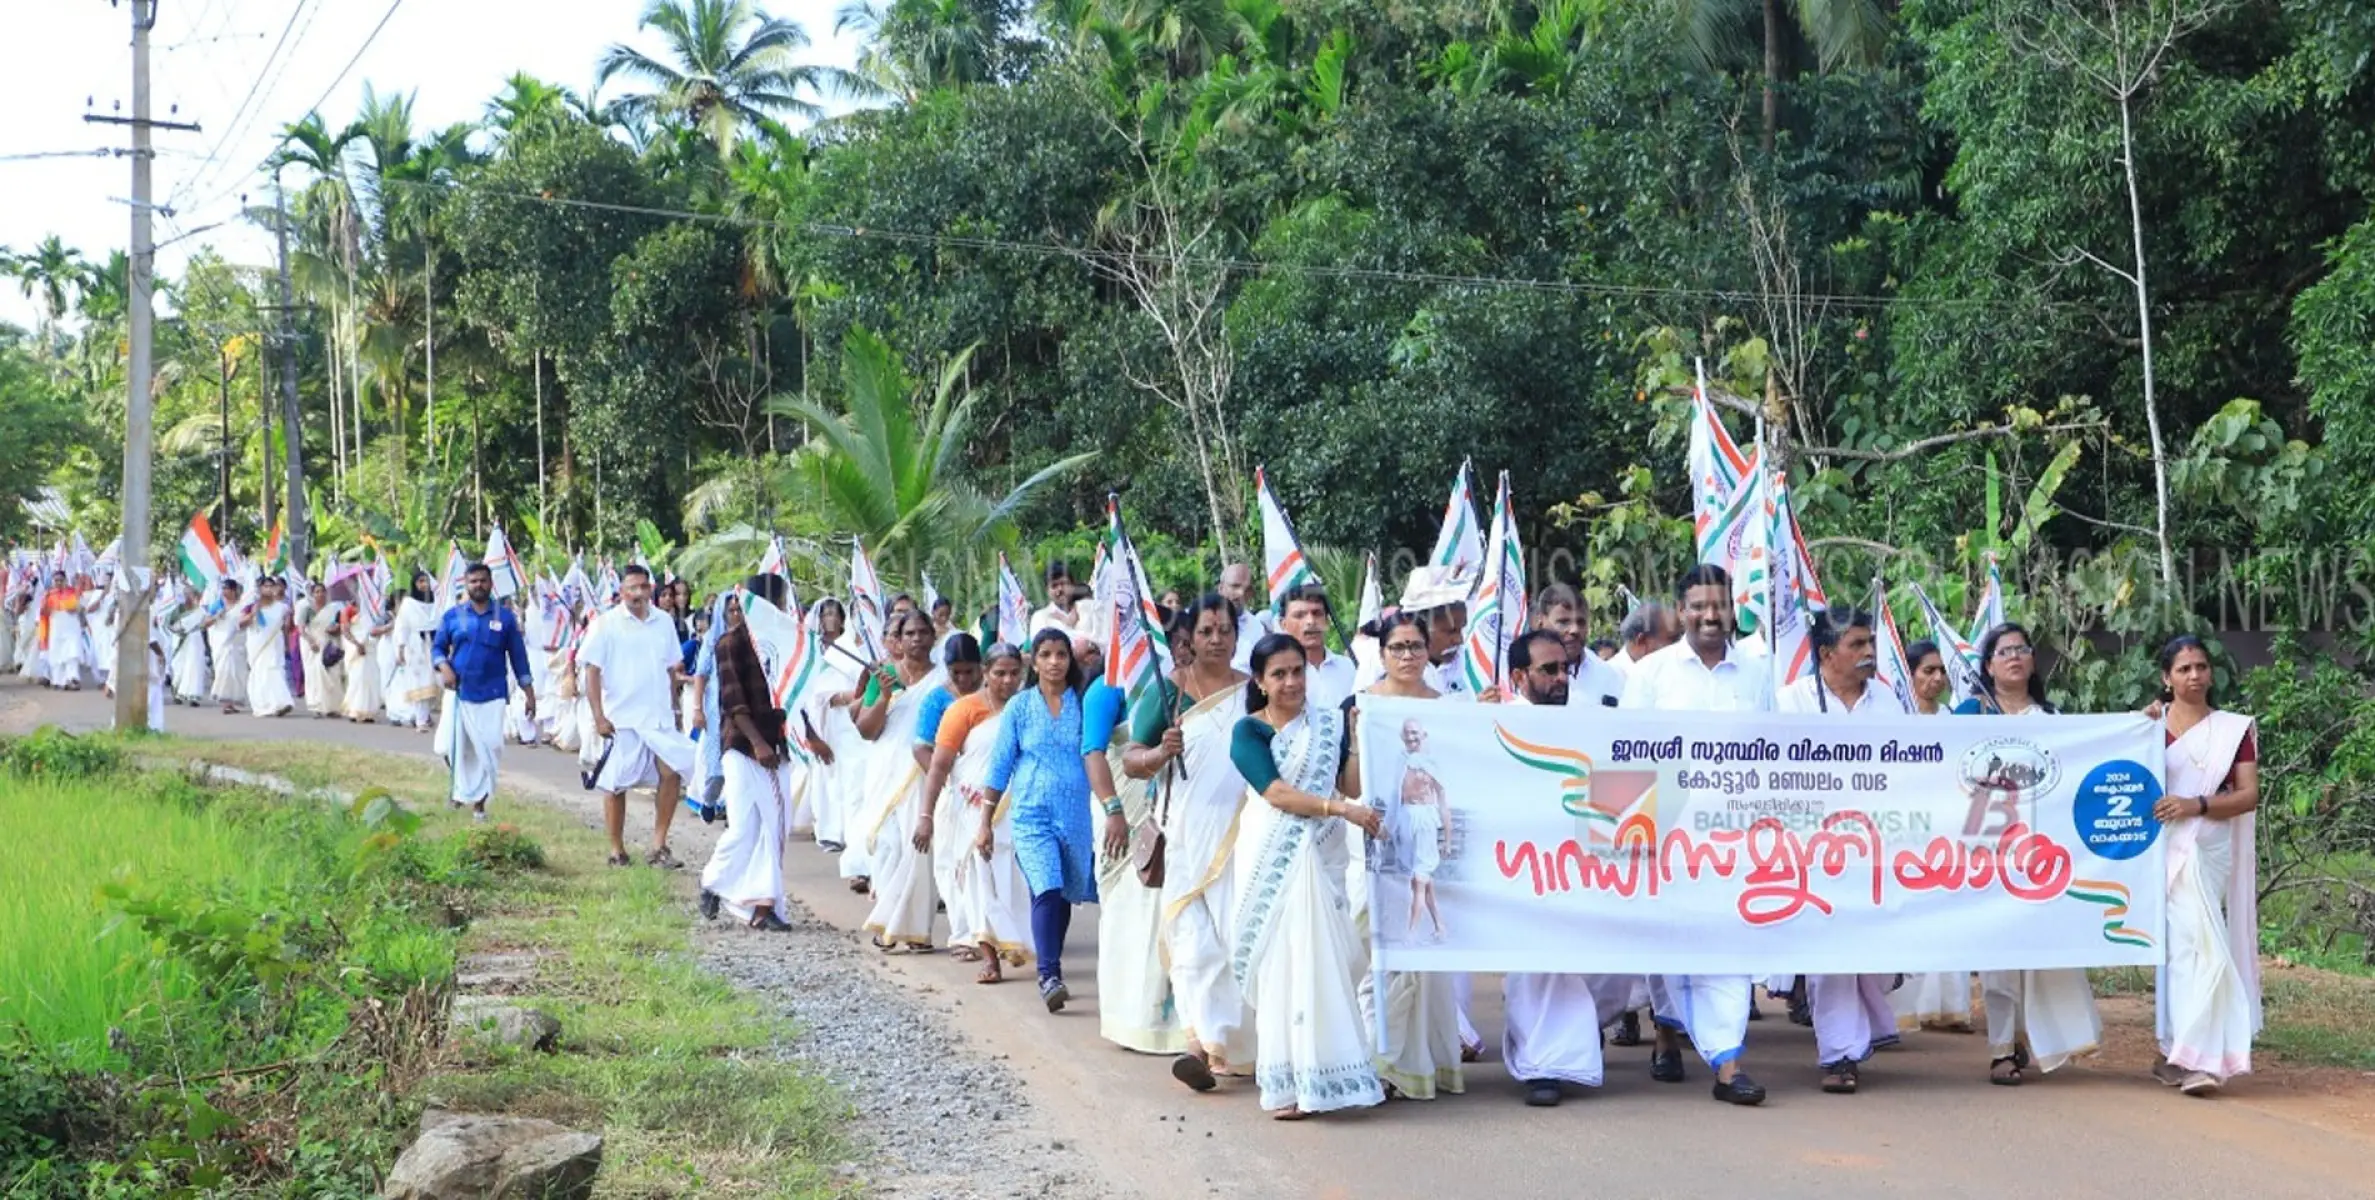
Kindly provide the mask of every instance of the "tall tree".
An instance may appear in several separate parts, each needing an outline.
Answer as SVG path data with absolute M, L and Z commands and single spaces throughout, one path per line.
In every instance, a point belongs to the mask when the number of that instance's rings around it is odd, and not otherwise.
M 623 75 L 650 89 L 617 101 L 623 114 L 679 119 L 703 132 L 722 150 L 762 117 L 815 119 L 823 109 L 810 97 L 841 77 L 832 69 L 799 62 L 796 55 L 810 45 L 806 32 L 796 22 L 767 15 L 751 0 L 654 0 L 639 19 L 638 29 L 657 29 L 668 47 L 665 60 L 622 43 L 611 46 L 602 56 L 597 77 L 602 84 Z

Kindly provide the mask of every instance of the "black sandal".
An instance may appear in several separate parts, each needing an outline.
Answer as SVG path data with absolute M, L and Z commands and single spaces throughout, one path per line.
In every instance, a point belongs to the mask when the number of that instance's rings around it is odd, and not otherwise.
M 1857 1065 L 1852 1061 L 1842 1060 L 1824 1067 L 1821 1088 L 1824 1093 L 1852 1095 L 1857 1092 L 1859 1080 Z
M 1192 1054 L 1180 1054 L 1172 1063 L 1172 1073 L 1175 1079 L 1198 1092 L 1208 1092 L 1217 1088 L 1217 1081 L 1207 1061 Z
M 1990 1083 L 2001 1086 L 2021 1086 L 2025 1081 L 2020 1055 L 1995 1057 L 1990 1063 Z M 1998 1068 L 2007 1068 L 2008 1070 L 1999 1071 Z

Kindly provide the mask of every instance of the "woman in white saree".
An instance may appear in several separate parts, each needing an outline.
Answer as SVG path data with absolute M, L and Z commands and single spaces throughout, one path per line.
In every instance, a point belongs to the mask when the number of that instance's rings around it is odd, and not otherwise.
M 1134 710 L 1123 769 L 1132 778 L 1150 780 L 1165 840 L 1156 959 L 1166 975 L 1188 1046 L 1173 1064 L 1173 1076 L 1195 1091 L 1212 1091 L 1218 1074 L 1247 1072 L 1254 1065 L 1252 1017 L 1230 970 L 1230 936 L 1235 916 L 1234 853 L 1247 792 L 1229 757 L 1237 724 L 1245 715 L 1245 674 L 1234 669 L 1238 609 L 1218 593 L 1207 593 L 1176 620 L 1171 642 L 1183 662 L 1168 679 L 1144 692 Z
M 915 743 L 921 710 L 947 680 L 947 671 L 931 664 L 931 625 L 922 614 L 909 609 L 890 619 L 884 635 L 893 660 L 875 671 L 859 701 L 854 721 L 867 745 L 856 836 L 867 849 L 874 903 L 863 927 L 879 949 L 930 949 L 936 899 L 930 853 L 917 851 L 914 840 L 921 812 L 925 759 Z
M 358 606 L 348 606 L 336 633 L 345 645 L 346 670 L 339 710 L 350 723 L 375 723 L 384 705 L 380 647 L 393 627 L 393 622 L 384 618 L 376 619 Z
M 2008 1087 L 2024 1084 L 2030 1065 L 2046 1073 L 2098 1048 L 2102 1026 L 2085 970 L 2079 969 L 1980 972 L 1991 1059 L 1990 1082 Z M 2055 713 L 2034 670 L 2034 648 L 2024 627 L 2006 622 L 1986 632 L 1979 645 L 1980 692 L 1957 706 L 1960 715 L 2028 716 Z M 2018 793 L 2005 796 L 2000 803 L 2018 806 Z M 1982 832 L 1991 839 L 1999 830 L 1992 824 Z
M 436 718 L 442 691 L 433 672 L 432 640 L 438 624 L 433 580 L 426 572 L 415 572 L 410 591 L 399 601 L 392 636 L 394 670 L 384 698 L 391 724 L 429 730 Z
M 945 899 L 953 946 L 964 949 L 983 964 L 974 982 L 985 984 L 1003 982 L 1003 965 L 1021 966 L 1029 960 L 1031 894 L 1014 853 L 1009 805 L 989 806 L 984 787 L 1006 707 L 1021 687 L 1025 669 L 1019 648 L 1000 642 L 986 650 L 982 688 L 952 704 L 935 735 L 934 761 L 925 783 L 927 801 L 935 814 L 933 847 L 955 842 L 959 851 Z
M 2156 987 L 2156 1024 L 2161 1054 L 2154 1076 L 2192 1096 L 2213 1096 L 2228 1078 L 2249 1072 L 2251 1043 L 2262 1024 L 2258 955 L 2255 813 L 2259 802 L 2257 729 L 2249 716 L 2217 709 L 2210 704 L 2212 664 L 2202 641 L 2189 635 L 2173 639 L 2159 655 L 2166 690 L 2166 788 L 2154 811 L 2167 832 L 2167 958 Z
M 1340 797 L 1358 786 L 1358 763 L 1350 755 L 1350 709 L 1307 709 L 1304 650 L 1294 638 L 1273 633 L 1253 648 L 1245 716 L 1233 734 L 1231 760 L 1253 793 L 1246 802 L 1235 852 L 1236 912 L 1231 973 L 1255 1014 L 1257 1050 L 1256 1078 L 1263 1108 L 1281 1120 L 1384 1102 L 1356 992 L 1363 953 L 1351 921 L 1345 883 L 1349 840 L 1355 830 L 1376 837 L 1382 825 L 1377 810 Z

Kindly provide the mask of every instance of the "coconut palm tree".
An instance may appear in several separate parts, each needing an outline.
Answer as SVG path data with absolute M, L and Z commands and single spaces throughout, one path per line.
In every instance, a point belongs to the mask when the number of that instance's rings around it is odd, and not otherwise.
M 667 45 L 667 62 L 624 44 L 614 44 L 601 58 L 597 76 L 599 84 L 623 74 L 651 89 L 617 101 L 623 116 L 675 117 L 704 132 L 721 151 L 761 117 L 816 119 L 823 110 L 806 96 L 842 82 L 841 72 L 797 61 L 795 55 L 809 45 L 809 37 L 798 23 L 764 14 L 752 0 L 653 0 L 638 22 L 638 29 L 658 29 Z
M 835 33 L 855 31 L 866 40 L 855 73 L 873 91 L 910 104 L 928 92 L 990 81 L 995 76 L 1000 39 L 996 10 L 978 0 L 851 0 L 840 8 L 835 20 Z
M 795 396 L 779 396 L 768 403 L 772 412 L 804 423 L 813 439 L 792 455 L 770 485 L 778 492 L 779 509 L 826 516 L 828 527 L 861 536 L 876 562 L 902 579 L 915 579 L 928 568 L 947 580 L 985 575 L 993 553 L 1016 543 L 1015 515 L 1036 490 L 1092 460 L 1094 452 L 1062 458 L 994 499 L 967 476 L 963 457 L 972 435 L 977 394 L 962 389 L 970 350 L 949 363 L 928 395 L 907 373 L 893 347 L 869 330 L 852 327 L 842 348 L 843 395 L 837 409 Z

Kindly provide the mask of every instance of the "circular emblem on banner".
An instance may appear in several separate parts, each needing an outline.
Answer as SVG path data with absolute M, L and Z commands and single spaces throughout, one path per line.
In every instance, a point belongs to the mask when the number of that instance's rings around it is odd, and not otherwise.
M 2018 737 L 2001 737 L 1974 744 L 1963 756 L 1959 770 L 1961 780 L 1967 789 L 2018 794 L 2029 799 L 2050 793 L 2059 782 L 2059 764 L 2049 752 L 2032 742 Z
M 2111 760 L 2094 767 L 2082 780 L 2073 799 L 2073 815 L 2078 841 L 2094 854 L 2105 859 L 2122 860 L 2138 857 L 2151 847 L 2162 827 L 2152 813 L 2162 791 L 2149 768 L 2131 760 Z

